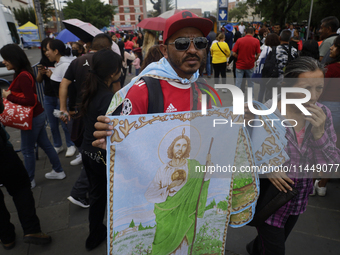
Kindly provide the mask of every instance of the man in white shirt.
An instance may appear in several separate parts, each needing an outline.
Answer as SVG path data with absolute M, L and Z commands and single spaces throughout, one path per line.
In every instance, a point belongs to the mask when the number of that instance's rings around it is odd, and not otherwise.
M 238 26 L 239 30 L 239 31 L 242 35 L 243 37 L 245 29 L 245 24 L 244 26 L 242 21 L 241 23 L 242 24 Z

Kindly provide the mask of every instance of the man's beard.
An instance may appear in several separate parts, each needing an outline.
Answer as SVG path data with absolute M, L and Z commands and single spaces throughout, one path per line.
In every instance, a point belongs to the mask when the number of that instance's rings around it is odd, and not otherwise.
M 185 73 L 191 75 L 197 72 L 198 69 L 199 71 L 199 65 L 196 69 L 196 64 L 192 66 L 193 65 L 189 65 L 189 67 L 193 70 L 189 70 L 185 71 L 181 69 L 181 67 L 187 59 L 192 57 L 198 59 L 198 60 L 201 64 L 201 59 L 198 55 L 192 54 L 187 55 L 184 59 L 180 60 L 182 59 L 171 58 L 173 57 L 169 54 L 168 60 L 170 64 L 175 70 L 176 72 L 176 69 L 180 70 Z
M 175 158 L 178 159 L 182 158 L 183 156 L 183 155 L 182 151 L 177 151 L 175 154 Z

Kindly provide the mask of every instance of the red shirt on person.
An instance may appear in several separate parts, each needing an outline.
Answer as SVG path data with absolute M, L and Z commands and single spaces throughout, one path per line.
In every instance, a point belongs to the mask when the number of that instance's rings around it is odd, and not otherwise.
M 124 43 L 124 48 L 127 50 L 132 50 L 134 45 L 135 44 L 131 41 L 128 41 Z
M 14 80 L 12 83 L 10 88 L 11 92 L 7 97 L 8 100 L 16 104 L 18 104 L 24 106 L 34 106 L 36 102 L 36 89 L 35 82 L 32 87 L 32 85 L 33 77 L 27 72 L 20 72 L 18 76 Z M 35 117 L 42 113 L 44 110 L 41 104 L 38 100 L 37 103 L 33 110 L 33 117 Z
M 248 34 L 242 38 L 238 39 L 233 48 L 232 51 L 238 54 L 236 65 L 236 68 L 239 69 L 246 70 L 251 69 L 254 67 L 255 59 L 255 55 L 261 53 L 260 44 L 259 40 L 255 38 L 251 35 Z

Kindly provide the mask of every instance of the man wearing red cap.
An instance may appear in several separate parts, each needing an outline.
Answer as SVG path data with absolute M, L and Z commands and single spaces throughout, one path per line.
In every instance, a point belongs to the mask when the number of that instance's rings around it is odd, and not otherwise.
M 200 110 L 201 104 L 200 102 L 193 103 L 190 99 L 195 90 L 201 95 L 201 91 L 196 87 L 191 85 L 199 78 L 199 70 L 201 63 L 205 61 L 206 55 L 206 48 L 208 44 L 206 37 L 212 28 L 213 24 L 209 19 L 201 18 L 191 12 L 185 10 L 175 14 L 166 20 L 163 36 L 164 44 L 159 46 L 164 56 L 159 62 L 152 63 L 148 66 L 135 78 L 127 85 L 117 93 L 121 99 L 120 104 L 123 102 L 122 114 L 126 115 L 133 114 L 145 114 L 149 113 L 149 98 L 150 92 L 147 87 L 145 81 L 140 78 L 145 77 L 151 77 L 159 81 L 163 96 L 163 111 L 157 112 L 168 112 L 189 111 L 193 109 Z M 93 146 L 99 147 L 105 149 L 106 142 L 104 138 L 111 135 L 111 131 L 107 132 L 106 130 L 113 130 L 112 126 L 108 125 L 109 119 L 104 116 L 99 116 L 95 126 L 97 130 L 94 135 L 98 139 L 93 142 Z
M 200 101 L 196 106 L 190 105 L 190 97 L 192 94 L 192 83 L 196 81 L 198 77 L 198 70 L 203 62 L 206 60 L 206 48 L 208 43 L 206 37 L 210 31 L 213 23 L 208 19 L 200 18 L 194 14 L 188 11 L 182 11 L 167 19 L 163 37 L 164 44 L 160 45 L 160 49 L 164 56 L 159 72 L 146 72 L 138 77 L 151 76 L 159 80 L 163 95 L 164 108 L 162 112 L 188 111 L 194 109 L 200 109 Z M 123 115 L 136 114 L 144 114 L 148 113 L 149 98 L 148 95 L 149 91 L 144 80 L 139 80 L 131 87 L 127 93 L 123 106 Z M 183 100 L 184 97 L 189 100 Z M 130 105 L 127 109 L 126 105 Z

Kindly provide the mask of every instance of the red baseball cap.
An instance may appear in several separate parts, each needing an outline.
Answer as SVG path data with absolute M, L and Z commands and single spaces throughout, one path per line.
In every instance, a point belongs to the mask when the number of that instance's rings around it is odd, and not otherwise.
M 168 38 L 170 37 L 176 32 L 181 29 L 185 27 L 193 27 L 198 29 L 202 32 L 205 37 L 208 35 L 211 30 L 213 26 L 213 22 L 211 20 L 204 18 L 199 17 L 195 14 L 189 11 L 185 10 L 183 10 L 173 15 L 167 19 L 166 18 L 165 29 L 163 35 L 163 42 L 165 43 Z

